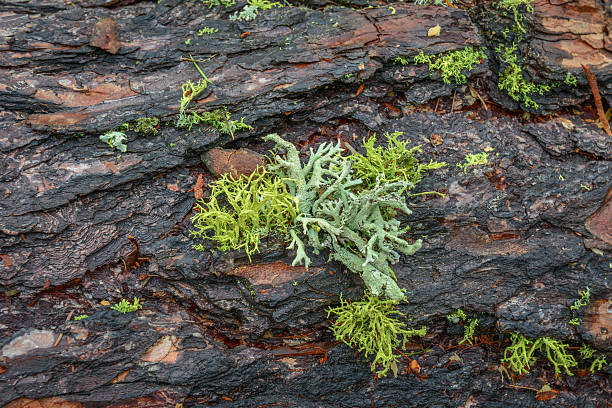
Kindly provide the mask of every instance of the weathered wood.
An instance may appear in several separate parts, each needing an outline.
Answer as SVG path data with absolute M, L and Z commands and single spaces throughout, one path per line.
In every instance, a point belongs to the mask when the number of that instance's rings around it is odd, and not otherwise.
M 265 406 L 336 407 L 537 405 L 533 393 L 507 386 L 498 371 L 501 350 L 482 344 L 459 353 L 461 361 L 451 360 L 463 328 L 446 323 L 445 315 L 460 307 L 479 316 L 478 334 L 492 337 L 515 330 L 531 337 L 551 336 L 579 346 L 583 343 L 612 352 L 610 310 L 612 139 L 593 123 L 597 116 L 585 104 L 578 114 L 563 110 L 551 117 L 515 115 L 518 105 L 498 90 L 491 33 L 506 20 L 487 2 L 466 10 L 395 3 L 370 9 L 285 7 L 262 12 L 253 22 L 232 23 L 228 17 L 244 3 L 225 9 L 193 1 L 109 1 L 68 2 L 0 2 L 0 148 L 3 166 L 0 172 L 0 331 L 0 404 L 20 408 L 36 401 L 41 406 Z M 409 324 L 429 327 L 422 345 L 430 351 L 417 358 L 427 379 L 402 374 L 373 383 L 368 362 L 344 345 L 335 344 L 327 328 L 325 308 L 338 302 L 338 293 L 355 298 L 363 291 L 360 281 L 320 255 L 309 269 L 289 267 L 294 255 L 278 237 L 266 240 L 250 265 L 244 253 L 195 252 L 188 234 L 195 180 L 212 181 L 199 156 L 215 147 L 248 148 L 263 154 L 271 147 L 259 138 L 272 130 L 303 147 L 340 138 L 356 147 L 368 134 L 397 130 L 423 148 L 422 159 L 445 161 L 449 164 L 424 180 L 418 189 L 447 191 L 444 198 L 419 197 L 410 203 L 415 213 L 401 220 L 411 225 L 410 238 L 424 237 L 424 247 L 413 257 L 402 259 L 394 269 L 409 301 L 400 309 L 414 319 Z M 534 1 L 535 16 L 528 16 L 525 48 L 532 50 L 524 68 L 533 78 L 561 81 L 568 71 L 578 76 L 577 88 L 560 87 L 536 99 L 545 113 L 580 104 L 593 97 L 579 64 L 589 65 L 597 77 L 603 99 L 612 102 L 612 55 L 608 3 L 580 0 L 561 4 Z M 193 65 L 180 59 L 192 56 L 212 82 L 196 103 L 205 110 L 225 106 L 255 128 L 236 134 L 236 141 L 199 127 L 187 133 L 172 126 L 178 110 L 182 83 L 200 77 Z M 561 391 L 551 403 L 556 406 L 604 406 L 610 398 L 610 368 L 598 375 L 553 378 L 550 365 L 540 361 L 519 384 L 537 389 L 547 382 Z M 423 65 L 394 65 L 395 57 L 462 49 L 467 45 L 487 47 L 489 58 L 469 72 L 470 84 L 487 104 L 486 110 L 466 86 L 446 85 Z M 119 154 L 98 139 L 101 133 L 146 115 L 165 120 L 157 135 L 145 136 L 129 132 L 128 153 Z M 588 285 L 592 299 L 580 326 L 569 325 L 570 305 Z M 99 303 L 140 297 L 145 308 L 137 314 L 122 315 Z M 489 164 L 464 172 L 456 166 L 467 153 L 490 153 Z M 216 34 L 196 36 L 202 26 L 218 28 Z M 440 24 L 440 37 L 427 37 L 427 29 Z M 82 321 L 65 321 L 70 313 L 90 315 Z M 141 259 L 137 260 L 128 236 L 136 238 Z

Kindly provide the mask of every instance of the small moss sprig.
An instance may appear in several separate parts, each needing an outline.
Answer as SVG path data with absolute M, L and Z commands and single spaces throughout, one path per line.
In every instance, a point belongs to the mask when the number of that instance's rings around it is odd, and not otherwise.
M 567 375 L 574 376 L 570 369 L 578 365 L 573 355 L 567 353 L 568 345 L 549 337 L 543 337 L 535 339 L 530 339 L 518 333 L 511 333 L 511 345 L 506 348 L 504 352 L 504 357 L 500 362 L 507 363 L 511 369 L 520 375 L 527 374 L 530 368 L 536 361 L 535 352 L 539 351 L 545 354 L 548 360 L 553 364 L 556 374 L 560 374 L 563 368 Z
M 526 31 L 523 25 L 524 19 L 524 15 L 520 13 L 519 7 L 524 6 L 528 13 L 533 13 L 534 9 L 532 5 L 533 0 L 499 0 L 496 4 L 497 8 L 507 11 L 512 11 L 514 18 L 515 23 L 517 28 L 520 32 L 525 33 Z
M 364 352 L 365 357 L 374 356 L 371 366 L 371 370 L 376 372 L 378 378 L 384 377 L 392 366 L 397 364 L 399 357 L 394 351 L 399 348 L 405 349 L 405 345 L 409 338 L 417 336 L 422 337 L 427 333 L 424 326 L 420 329 L 405 329 L 406 324 L 395 318 L 391 315 L 405 316 L 394 308 L 396 303 L 391 300 L 382 300 L 366 291 L 362 300 L 353 302 L 345 300 L 340 295 L 340 306 L 328 309 L 328 319 L 332 314 L 336 317 L 330 328 L 337 340 L 341 341 L 360 352 Z
M 124 314 L 142 309 L 142 305 L 139 302 L 139 298 L 135 297 L 132 303 L 125 299 L 121 299 L 120 303 L 116 304 L 110 308 Z
M 396 131 L 390 134 L 386 132 L 384 136 L 387 140 L 386 147 L 381 146 L 375 147 L 376 139 L 376 134 L 363 141 L 363 145 L 366 150 L 366 154 L 353 154 L 345 158 L 351 161 L 355 177 L 363 181 L 357 188 L 364 189 L 372 189 L 380 176 L 380 183 L 391 183 L 401 181 L 408 183 L 405 190 L 409 191 L 421 181 L 426 171 L 438 169 L 445 166 L 446 162 L 437 162 L 432 160 L 426 164 L 419 161 L 414 155 L 422 150 L 420 145 L 408 148 L 409 140 L 399 140 L 398 138 L 403 135 L 403 132 Z M 437 192 L 427 192 L 418 194 L 431 194 L 444 195 Z
M 137 133 L 142 133 L 146 135 L 156 135 L 158 132 L 157 126 L 159 125 L 159 119 L 155 117 L 144 117 L 136 120 L 136 124 L 133 130 Z
M 478 326 L 479 320 L 475 318 L 468 319 L 465 313 L 462 309 L 457 309 L 457 311 L 451 314 L 447 315 L 447 318 L 451 323 L 456 324 L 461 320 L 463 322 L 464 330 L 464 336 L 462 340 L 457 344 L 462 344 L 467 342 L 471 345 L 473 344 L 475 331 L 476 327 Z
M 423 50 L 413 58 L 414 64 L 428 64 L 429 72 L 440 71 L 443 82 L 447 84 L 451 84 L 453 79 L 456 84 L 462 84 L 467 82 L 467 76 L 461 72 L 466 69 L 471 70 L 474 65 L 481 64 L 486 57 L 482 50 L 474 50 L 470 45 L 461 50 L 453 51 L 446 53 L 441 53 L 437 55 L 431 54 L 425 54 Z M 394 60 L 402 65 L 406 65 L 410 63 L 408 60 L 402 57 L 398 57 Z
M 464 173 L 467 174 L 467 168 L 471 167 L 488 164 L 488 154 L 485 152 L 480 152 L 482 153 L 474 154 L 470 153 L 465 156 L 464 162 L 457 163 L 457 167 L 462 168 Z
M 202 199 L 198 200 L 195 206 L 197 212 L 191 219 L 194 229 L 189 233 L 193 238 L 200 239 L 204 238 L 211 239 L 217 243 L 219 249 L 224 251 L 244 249 L 250 261 L 252 254 L 258 251 L 258 244 L 261 238 L 266 236 L 273 232 L 286 233 L 298 213 L 297 203 L 287 190 L 285 183 L 280 177 L 270 174 L 264 167 L 249 175 L 235 178 L 231 175 L 223 175 L 217 181 L 213 183 L 210 198 L 206 201 Z M 194 249 L 204 250 L 203 244 L 195 244 Z
M 89 317 L 88 316 L 87 314 L 81 314 L 83 315 L 75 316 L 73 320 L 77 321 L 82 320 Z
M 587 306 L 590 302 L 590 288 L 587 286 L 585 290 L 579 292 L 581 298 L 575 300 L 573 304 L 570 307 L 571 312 L 573 317 L 568 323 L 576 326 L 580 324 L 580 319 L 576 315 L 582 307 Z

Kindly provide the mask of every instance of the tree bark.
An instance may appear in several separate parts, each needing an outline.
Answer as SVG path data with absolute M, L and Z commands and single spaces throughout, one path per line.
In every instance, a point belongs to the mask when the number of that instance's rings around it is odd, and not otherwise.
M 535 13 L 525 15 L 524 73 L 533 80 L 562 82 L 569 71 L 578 78 L 576 88 L 562 84 L 535 98 L 541 110 L 529 112 L 497 88 L 500 66 L 494 52 L 500 32 L 512 18 L 486 1 L 467 9 L 394 3 L 349 8 L 321 2 L 261 11 L 253 22 L 231 22 L 228 16 L 244 7 L 242 2 L 227 9 L 193 1 L 163 0 L 159 2 L 85 0 L 72 2 L 0 0 L 0 154 L 0 217 L 0 405 L 12 407 L 251 406 L 364 407 L 540 405 L 536 392 L 547 382 L 557 391 L 551 406 L 608 406 L 611 397 L 610 366 L 593 375 L 582 361 L 575 376 L 554 377 L 552 366 L 542 357 L 527 376 L 511 380 L 499 368 L 508 333 L 516 331 L 530 337 L 551 336 L 577 347 L 585 343 L 609 355 L 612 350 L 612 139 L 597 125 L 592 93 L 580 64 L 588 65 L 596 77 L 604 104 L 612 105 L 612 22 L 610 0 L 534 1 Z M 201 156 L 216 147 L 266 153 L 272 146 L 260 137 L 274 131 L 297 144 L 304 153 L 317 144 L 341 139 L 357 149 L 364 136 L 398 130 L 422 149 L 421 160 L 445 161 L 447 166 L 426 176 L 418 191 L 445 191 L 445 197 L 420 196 L 410 201 L 413 214 L 401 220 L 411 226 L 408 238 L 425 240 L 422 249 L 393 267 L 409 302 L 399 306 L 415 328 L 426 324 L 429 334 L 412 350 L 427 379 L 408 374 L 404 359 L 398 374 L 374 382 L 368 360 L 334 339 L 327 328 L 327 307 L 338 304 L 339 294 L 356 299 L 364 292 L 361 281 L 321 254 L 308 269 L 290 266 L 295 254 L 280 238 L 267 238 L 250 264 L 244 252 L 194 251 L 189 233 L 196 181 L 202 175 L 205 190 L 214 177 L 202 164 Z M 255 130 L 223 136 L 202 126 L 189 131 L 174 128 L 184 81 L 201 78 L 192 63 L 181 58 L 193 58 L 212 83 L 197 99 L 195 106 L 208 110 L 224 107 Z M 394 58 L 464 49 L 467 45 L 484 48 L 488 58 L 468 72 L 468 85 L 446 84 L 425 65 L 397 65 Z M 158 117 L 163 121 L 156 136 L 129 133 L 127 153 L 120 153 L 99 140 L 100 134 L 142 117 Z M 444 317 L 459 308 L 479 319 L 476 347 L 457 347 L 464 330 Z M 570 325 L 570 306 L 587 286 L 592 294 L 578 326 Z M 464 171 L 455 166 L 469 153 L 489 152 L 489 164 Z M 123 315 L 107 306 L 139 296 L 144 310 Z M 208 168 L 236 168 L 242 163 L 223 163 Z M 429 28 L 441 25 L 440 36 L 427 36 Z M 204 26 L 219 29 L 211 34 L 196 35 Z

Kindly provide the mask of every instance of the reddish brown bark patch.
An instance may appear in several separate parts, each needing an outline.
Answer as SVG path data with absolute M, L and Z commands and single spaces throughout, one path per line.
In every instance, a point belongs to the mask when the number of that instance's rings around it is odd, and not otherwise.
M 65 400 L 61 398 L 55 397 L 45 398 L 36 400 L 27 398 L 20 398 L 11 402 L 7 406 L 7 408 L 81 408 L 82 406 L 81 402 L 69 401 Z
M 310 275 L 310 273 L 316 273 L 321 268 L 312 268 L 308 272 L 305 267 L 293 267 L 281 262 L 276 262 L 268 264 L 252 265 L 241 266 L 226 273 L 229 275 L 242 277 L 247 279 L 255 286 L 265 285 L 268 286 L 280 286 L 288 282 L 292 282 L 296 280 L 302 279 Z
M 121 46 L 119 41 L 117 39 L 117 24 L 114 19 L 107 17 L 100 20 L 94 25 L 90 41 L 90 45 L 107 51 L 112 54 L 116 54 Z
M 610 188 L 607 193 L 605 200 L 601 207 L 587 219 L 585 224 L 588 231 L 592 233 L 597 238 L 607 243 L 612 245 L 612 188 Z
M 608 350 L 612 349 L 612 299 L 599 299 L 592 302 L 591 303 L 588 308 L 583 323 L 588 339 L 595 347 Z
M 234 177 L 251 174 L 258 168 L 256 167 L 264 164 L 263 156 L 249 149 L 229 150 L 218 148 L 214 148 L 202 155 L 203 160 L 210 172 L 217 176 L 224 174 L 230 174 Z

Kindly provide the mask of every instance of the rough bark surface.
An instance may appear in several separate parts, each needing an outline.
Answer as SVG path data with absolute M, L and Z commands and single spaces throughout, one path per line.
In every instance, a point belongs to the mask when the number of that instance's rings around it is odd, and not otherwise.
M 313 1 L 306 6 L 266 10 L 252 22 L 230 22 L 229 15 L 244 5 L 211 8 L 198 1 L 163 0 L 159 2 L 85 0 L 72 2 L 0 0 L 0 289 L 0 405 L 12 407 L 148 407 L 189 406 L 386 407 L 609 406 L 612 394 L 610 366 L 593 375 L 581 364 L 575 376 L 558 376 L 542 358 L 526 377 L 511 379 L 499 370 L 506 332 L 518 331 L 529 337 L 551 336 L 579 347 L 584 342 L 599 350 L 612 352 L 612 140 L 596 125 L 591 90 L 579 64 L 589 65 L 598 79 L 603 100 L 612 105 L 612 4 L 608 0 L 534 1 L 535 14 L 527 17 L 525 73 L 535 79 L 561 81 L 569 71 L 578 78 L 577 87 L 562 86 L 535 98 L 545 115 L 522 113 L 515 102 L 497 89 L 498 67 L 493 56 L 495 32 L 507 19 L 492 4 L 483 2 L 467 10 L 396 3 L 354 10 Z M 445 191 L 445 198 L 425 196 L 411 200 L 410 238 L 424 237 L 423 249 L 395 265 L 399 286 L 407 289 L 408 303 L 400 306 L 415 327 L 426 324 L 429 334 L 413 350 L 429 350 L 416 358 L 427 379 L 408 374 L 402 361 L 399 375 L 374 382 L 368 361 L 343 344 L 336 344 L 327 328 L 326 308 L 338 303 L 338 294 L 358 298 L 363 289 L 359 280 L 321 254 L 308 269 L 290 266 L 294 255 L 279 238 L 266 240 L 251 264 L 244 253 L 196 252 L 188 235 L 196 181 L 202 176 L 204 190 L 213 177 L 210 171 L 239 171 L 260 158 L 245 150 L 237 156 L 215 147 L 266 152 L 271 146 L 260 138 L 273 130 L 306 149 L 321 142 L 341 139 L 355 146 L 368 134 L 396 130 L 423 147 L 422 160 L 446 161 L 448 165 L 425 178 L 418 189 Z M 230 137 L 199 127 L 187 132 L 172 126 L 179 107 L 181 83 L 200 77 L 193 65 L 180 59 L 192 56 L 213 83 L 198 97 L 197 106 L 210 110 L 224 106 L 255 129 Z M 424 65 L 395 65 L 394 58 L 462 49 L 466 46 L 486 47 L 488 58 L 469 72 L 469 85 L 446 85 Z M 129 134 L 128 151 L 120 154 L 98 139 L 100 134 L 146 115 L 163 119 L 157 135 Z M 480 319 L 477 334 L 491 340 L 466 349 L 456 346 L 463 333 L 461 326 L 449 324 L 445 316 L 460 307 Z M 588 285 L 592 299 L 578 326 L 569 325 L 571 304 Z M 464 172 L 456 166 L 466 153 L 490 152 L 489 164 Z M 145 307 L 140 312 L 122 315 L 107 306 L 137 296 Z M 558 393 L 548 402 L 537 400 L 535 391 L 548 382 Z M 440 36 L 427 37 L 429 27 L 442 26 Z M 219 29 L 213 34 L 196 35 L 203 26 Z M 71 318 L 84 313 L 90 317 L 76 322 Z

